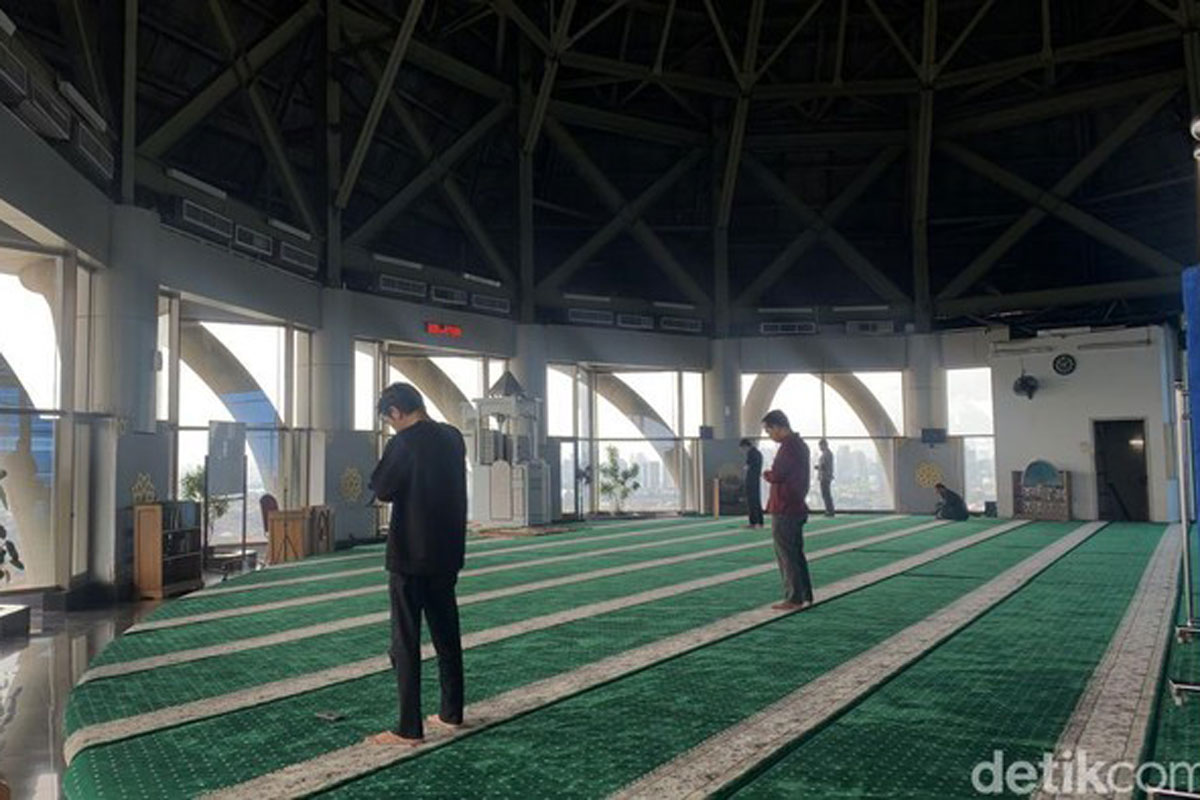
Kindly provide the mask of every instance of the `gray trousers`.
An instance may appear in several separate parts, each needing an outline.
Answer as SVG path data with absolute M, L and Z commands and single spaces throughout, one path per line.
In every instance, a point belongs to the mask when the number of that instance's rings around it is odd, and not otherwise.
M 772 517 L 772 530 L 775 550 L 782 578 L 785 601 L 793 603 L 811 602 L 813 598 L 812 584 L 803 547 L 803 527 L 808 518 L 804 517 L 775 514 Z

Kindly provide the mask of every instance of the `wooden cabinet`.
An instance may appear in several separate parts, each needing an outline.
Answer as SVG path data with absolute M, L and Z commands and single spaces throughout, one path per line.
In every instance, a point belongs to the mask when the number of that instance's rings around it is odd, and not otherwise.
M 312 506 L 300 509 L 275 511 L 268 514 L 268 534 L 269 540 L 268 563 L 273 564 L 297 560 L 316 554 L 328 552 L 333 549 L 332 509 L 325 506 Z
M 169 502 L 134 506 L 134 578 L 137 594 L 141 597 L 158 599 L 199 589 L 203 586 L 202 566 L 203 558 L 199 505 L 191 502 Z

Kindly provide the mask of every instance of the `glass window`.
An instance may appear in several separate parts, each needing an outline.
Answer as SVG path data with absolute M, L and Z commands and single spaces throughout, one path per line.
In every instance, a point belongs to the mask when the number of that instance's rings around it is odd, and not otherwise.
M 170 364 L 171 354 L 170 349 L 171 305 L 170 298 L 160 295 L 158 305 L 157 328 L 156 388 L 156 418 L 161 421 L 170 419 Z
M 390 359 L 388 370 L 388 383 L 404 382 L 414 385 L 420 390 L 419 384 L 403 371 L 397 364 L 395 359 Z M 426 405 L 426 410 L 431 419 L 440 422 L 446 422 L 447 418 L 442 410 L 426 392 L 422 391 Z M 390 427 L 384 432 L 390 434 Z
M 220 342 L 237 360 L 253 380 L 257 390 L 255 398 L 245 397 L 236 398 L 236 402 L 257 406 L 252 410 L 248 409 L 242 421 L 264 424 L 277 424 L 284 418 L 285 368 L 285 327 L 276 325 L 259 325 L 227 323 L 201 322 L 202 326 Z M 270 408 L 262 407 L 261 401 L 264 397 Z
M 641 432 L 637 435 L 652 437 L 672 437 L 680 430 L 679 380 L 677 371 L 664 372 L 620 372 L 612 374 L 612 378 L 623 383 L 636 394 L 640 406 L 653 410 L 653 414 L 634 413 L 630 415 Z M 600 435 L 605 436 L 611 435 L 604 426 L 605 417 L 601 417 Z M 620 390 L 620 385 L 616 384 L 613 389 Z
M 904 407 L 903 374 L 899 371 L 872 371 L 852 373 L 871 393 L 886 413 L 896 434 L 902 434 L 904 427 Z
M 992 388 L 992 379 L 990 367 L 947 370 L 948 433 L 952 435 L 990 435 L 994 433 Z
M 504 359 L 489 358 L 487 361 L 487 377 L 485 390 L 490 390 L 502 377 L 508 368 L 508 361 Z M 477 398 L 468 398 L 472 400 Z
M 571 437 L 575 436 L 574 423 L 574 367 L 559 365 L 551 365 L 547 367 L 545 413 L 547 417 L 548 435 L 556 437 Z
M 983 512 L 986 502 L 997 500 L 995 452 L 995 437 L 965 437 L 963 441 L 964 445 L 964 500 L 971 511 Z
M 782 382 L 773 399 L 770 408 L 782 410 L 787 416 L 793 430 L 805 437 L 819 437 L 823 435 L 822 405 L 823 401 L 822 381 L 816 375 L 795 373 L 787 375 Z
M 295 330 L 293 334 L 293 374 L 292 399 L 293 409 L 292 426 L 299 428 L 311 428 L 311 405 L 312 401 L 311 382 L 311 333 L 307 331 Z
M 0 480 L 0 523 L 5 539 L 16 551 L 21 566 L 8 557 L 0 567 L 0 589 L 47 587 L 56 584 L 56 561 L 53 512 L 55 507 L 55 442 L 59 420 L 35 414 L 0 412 L 0 468 L 5 474 Z
M 459 357 L 433 357 L 429 359 L 452 381 L 468 402 L 484 397 L 485 391 L 483 384 L 483 359 L 474 357 Z
M 683 417 L 681 434 L 686 437 L 694 437 L 699 435 L 699 429 L 704 423 L 704 396 L 703 373 L 699 372 L 683 372 Z
M 830 437 L 869 437 L 871 433 L 850 403 L 828 381 L 824 383 L 824 408 L 825 414 L 824 435 Z
M 93 410 L 91 383 L 92 375 L 92 276 L 88 269 L 77 266 L 76 305 L 75 354 L 75 411 L 87 412 Z
M 612 511 L 616 508 L 614 494 L 605 494 L 602 488 L 604 481 L 600 469 L 610 461 L 609 448 L 615 448 L 618 465 L 622 470 L 637 466 L 637 475 L 634 479 L 640 486 L 621 502 L 621 511 L 677 511 L 682 507 L 679 483 L 681 477 L 680 466 L 683 460 L 682 441 L 672 440 L 652 443 L 644 441 L 614 440 L 601 440 L 597 442 L 598 463 L 595 468 L 595 486 L 600 495 L 598 500 L 601 510 Z
M 56 260 L 48 258 L 38 258 L 24 269 L 21 275 L 0 273 L 0 407 L 19 408 L 56 409 L 60 407 L 59 395 L 60 356 L 52 306 L 57 301 Z
M 379 346 L 378 342 L 356 341 L 354 357 L 354 429 L 362 431 L 376 430 L 378 416 L 376 411 L 379 394 L 377 374 L 378 368 Z
M 893 509 L 893 492 L 890 477 L 890 466 L 892 462 L 892 440 L 863 438 L 859 439 L 829 439 L 830 449 L 834 456 L 834 477 L 832 492 L 836 508 L 857 511 L 884 511 Z M 819 486 L 816 486 L 818 498 L 812 508 L 816 511 L 824 508 L 819 496 Z
M 234 421 L 233 416 L 225 403 L 193 369 L 189 363 L 181 360 L 180 365 L 180 425 L 187 427 L 207 427 L 210 421 Z

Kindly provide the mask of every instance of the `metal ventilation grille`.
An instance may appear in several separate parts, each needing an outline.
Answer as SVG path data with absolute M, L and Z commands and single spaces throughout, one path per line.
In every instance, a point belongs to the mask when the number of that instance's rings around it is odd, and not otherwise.
M 467 305 L 468 299 L 468 293 L 464 290 L 455 288 L 438 286 L 433 286 L 431 290 L 431 299 L 436 302 L 449 305 L 456 305 L 463 306 Z
M 697 319 L 674 317 L 662 317 L 660 320 L 660 329 L 668 331 L 690 333 L 698 333 L 702 332 L 703 328 L 702 322 Z
M 115 157 L 106 140 L 92 131 L 89 127 L 83 124 L 77 124 L 75 128 L 74 144 L 84 160 L 105 178 L 111 180 L 115 173 Z
M 848 321 L 846 324 L 846 332 L 849 334 L 864 335 L 887 335 L 895 333 L 895 323 L 890 320 L 870 320 L 866 321 Z
M 236 225 L 234 244 L 241 249 L 266 256 L 273 255 L 274 240 L 268 235 L 241 225 Z
M 477 294 L 472 294 L 471 303 L 473 307 L 478 309 L 503 314 L 509 314 L 511 309 L 511 304 L 508 298 Z
M 69 109 L 57 100 L 52 91 L 31 80 L 28 97 L 20 104 L 19 113 L 43 135 L 49 138 L 60 140 L 70 139 L 71 123 L 71 115 Z
M 378 287 L 381 292 L 415 298 L 425 299 L 427 294 L 427 283 L 381 273 L 378 277 Z
M 617 317 L 616 323 L 618 327 L 630 329 L 645 330 L 652 330 L 654 327 L 654 321 L 652 317 L 644 315 L 624 313 L 620 313 Z
M 233 236 L 233 223 L 229 218 L 187 199 L 181 199 L 181 221 L 191 227 L 199 229 L 227 240 Z
M 26 97 L 28 92 L 28 73 L 27 69 L 10 49 L 5 44 L 0 44 L 0 100 L 8 104 L 18 103 Z
M 304 249 L 290 243 L 281 241 L 280 246 L 279 259 L 285 263 L 311 273 L 318 272 L 319 262 L 316 255 Z
M 760 334 L 765 335 L 809 335 L 818 333 L 816 322 L 764 322 L 760 324 Z
M 610 311 L 572 308 L 568 310 L 568 318 L 569 322 L 579 324 L 601 325 L 612 326 L 614 321 L 614 314 Z

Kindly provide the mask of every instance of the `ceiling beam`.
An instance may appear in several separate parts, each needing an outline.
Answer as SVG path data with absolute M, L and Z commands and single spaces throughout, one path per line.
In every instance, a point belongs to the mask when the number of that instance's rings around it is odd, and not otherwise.
M 551 33 L 550 48 L 545 57 L 541 82 L 536 96 L 533 102 L 522 145 L 522 151 L 530 155 L 534 152 L 544 122 L 562 54 L 569 45 L 568 32 L 576 6 L 576 0 L 564 0 L 564 5 L 553 31 Z
M 252 78 L 273 58 L 298 36 L 320 13 L 318 0 L 307 0 L 297 11 L 220 73 L 157 129 L 144 139 L 138 149 L 140 155 L 155 159 L 162 156 L 225 100 L 241 87 L 244 74 Z
M 735 103 L 734 114 L 727 141 L 725 164 L 719 191 L 715 227 L 725 229 L 729 227 L 740 160 L 742 154 L 751 99 L 750 92 L 754 81 L 758 47 L 763 21 L 765 0 L 751 0 L 748 33 L 740 70 L 735 74 L 742 91 Z M 707 7 L 713 15 L 710 0 L 706 0 Z M 719 24 L 714 16 L 714 25 Z
M 224 9 L 223 0 L 209 0 L 209 8 L 220 37 L 234 68 L 258 126 L 264 152 L 280 180 L 287 202 L 308 231 L 314 233 L 320 231 L 309 194 L 289 161 L 278 125 L 254 80 L 254 70 L 240 55 L 240 47 Z
M 933 70 L 933 76 L 935 80 L 945 69 L 995 3 L 996 0 L 985 0 L 959 35 L 936 64 Z
M 840 260 L 882 299 L 893 304 L 909 304 L 911 299 L 833 227 L 841 216 L 884 172 L 906 149 L 902 146 L 888 146 L 819 214 L 802 201 L 774 172 L 748 153 L 744 156 L 744 164 L 754 178 L 786 208 L 808 227 L 792 240 L 734 301 L 736 306 L 747 306 L 757 302 L 764 292 L 785 275 L 790 266 L 817 242 L 824 241 Z
M 917 99 L 911 146 L 912 207 L 910 233 L 912 245 L 913 293 L 915 320 L 919 332 L 929 331 L 932 324 L 932 302 L 930 284 L 930 264 L 928 222 L 933 134 L 934 92 L 932 85 L 936 63 L 936 47 L 938 0 L 925 0 L 924 4 L 921 61 L 918 71 L 923 87 Z M 874 8 L 873 0 L 869 1 Z
M 614 213 L 618 215 L 627 204 L 621 193 L 592 161 L 565 128 L 552 118 L 546 121 L 546 131 L 574 166 L 580 175 L 593 189 L 602 201 Z M 706 310 L 711 306 L 711 300 L 687 270 L 677 261 L 663 242 L 644 221 L 637 219 L 630 226 L 634 237 L 650 257 L 691 301 Z
M 1154 278 L 1014 293 L 940 300 L 936 304 L 937 317 L 950 318 L 1004 312 L 1014 312 L 1054 307 L 1084 305 L 1109 301 L 1162 296 L 1167 297 L 1178 297 L 1180 290 L 1179 278 Z
M 512 110 L 510 105 L 503 103 L 497 105 L 463 134 L 442 153 L 432 157 L 426 167 L 345 239 L 349 245 L 364 246 L 398 216 L 407 206 L 427 189 L 447 175 L 454 165 L 462 158 Z
M 448 173 L 439 180 L 439 186 L 464 231 L 473 242 L 485 260 L 500 277 L 510 283 L 514 280 L 512 271 L 453 175 Z M 394 89 L 387 96 L 387 107 L 399 121 L 422 158 L 429 162 L 436 153 L 412 111 Z M 360 51 L 360 60 L 368 74 L 378 80 L 382 70 L 370 52 Z
M 91 9 L 82 7 L 81 0 L 57 0 L 58 16 L 74 68 L 77 87 L 84 90 L 103 119 L 110 120 L 113 108 L 111 104 L 95 38 L 99 29 Z
M 1068 203 L 1063 197 L 1052 192 L 1047 192 L 957 144 L 941 141 L 939 149 L 973 171 L 1020 197 L 1045 214 L 1056 216 L 1092 237 L 1162 275 L 1179 275 L 1183 266 L 1156 250 Z
M 378 82 L 373 99 L 353 150 L 335 200 L 336 205 L 342 209 L 346 208 L 373 139 L 376 128 L 382 116 L 385 105 L 391 95 L 394 84 L 424 5 L 424 0 L 411 0 L 408 9 L 394 41 L 387 61 Z
M 779 57 L 784 53 L 795 37 L 799 35 L 822 5 L 825 0 L 815 0 L 800 18 L 784 38 L 769 55 L 760 66 L 752 65 L 754 72 L 753 81 L 756 85 Z M 844 41 L 839 34 L 839 42 Z
M 537 284 L 538 293 L 546 296 L 554 294 L 570 277 L 587 264 L 588 260 L 640 219 L 642 215 L 685 175 L 697 165 L 705 154 L 705 150 L 697 148 L 692 150 L 669 171 L 657 179 L 636 198 L 622 206 L 608 223 L 596 232 L 580 247 Z
M 549 55 L 553 49 L 551 42 L 542 32 L 537 24 L 524 13 L 513 0 L 492 0 L 492 4 L 498 13 L 511 19 L 544 54 Z
M 123 0 L 121 125 L 120 134 L 121 151 L 120 201 L 125 204 L 133 204 L 135 198 L 136 172 L 137 67 L 138 23 L 139 19 L 138 0 Z
M 1074 192 L 1167 103 L 1176 89 L 1163 89 L 1150 96 L 1131 114 L 1123 118 L 1120 124 L 1066 175 L 1049 190 L 1049 194 L 1060 201 L 1070 197 Z M 985 275 L 1008 251 L 1049 214 L 1039 205 L 1029 209 L 946 285 L 938 295 L 938 299 L 943 301 L 958 297 Z

